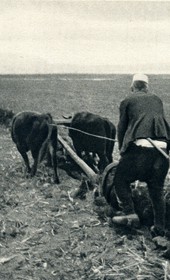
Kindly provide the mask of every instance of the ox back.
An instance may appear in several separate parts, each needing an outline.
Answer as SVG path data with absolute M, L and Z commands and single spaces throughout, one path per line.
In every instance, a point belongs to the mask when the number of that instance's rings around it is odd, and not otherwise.
M 92 136 L 70 129 L 69 134 L 73 142 L 74 147 L 78 156 L 82 157 L 82 152 L 89 153 L 93 153 L 93 156 L 98 155 L 99 159 L 99 163 L 98 166 L 101 173 L 107 165 L 112 162 L 112 155 L 114 147 L 114 141 L 106 140 L 108 139 L 103 139 Z M 109 120 L 98 115 L 88 112 L 79 112 L 74 115 L 71 122 L 70 128 L 75 128 L 82 131 L 99 136 L 110 138 L 114 140 L 116 135 L 116 129 L 113 123 Z
M 54 182 L 59 183 L 57 168 L 57 158 L 56 154 L 57 148 L 57 126 L 52 125 L 53 121 L 50 114 L 41 114 L 34 112 L 21 112 L 14 116 L 12 123 L 11 134 L 12 139 L 16 146 L 19 152 L 23 158 L 28 172 L 33 176 L 36 174 L 37 168 L 38 163 L 43 159 L 46 153 L 49 153 L 50 158 L 53 166 L 54 172 Z M 27 153 L 30 150 L 34 161 L 31 168 L 30 165 Z

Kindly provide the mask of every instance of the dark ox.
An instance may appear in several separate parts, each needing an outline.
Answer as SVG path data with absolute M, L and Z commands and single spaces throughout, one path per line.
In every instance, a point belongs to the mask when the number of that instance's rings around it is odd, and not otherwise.
M 57 168 L 57 158 L 56 154 L 57 148 L 57 127 L 53 125 L 52 115 L 48 114 L 41 114 L 34 112 L 21 112 L 14 116 L 12 121 L 11 136 L 19 152 L 23 158 L 28 172 L 33 176 L 36 174 L 38 164 L 44 157 L 47 154 L 53 166 L 54 172 L 54 182 L 59 183 Z M 34 161 L 32 167 L 30 167 L 29 159 L 27 155 L 28 150 L 29 152 L 30 150 Z
M 82 153 L 85 152 L 86 157 L 89 153 L 93 153 L 93 158 L 97 153 L 99 159 L 98 167 L 101 173 L 107 165 L 112 162 L 112 155 L 114 147 L 115 142 L 107 139 L 103 139 L 91 136 L 81 132 L 72 130 L 71 127 L 85 132 L 91 134 L 108 138 L 115 139 L 116 131 L 114 124 L 107 119 L 95 114 L 87 112 L 79 112 L 74 115 L 71 122 L 70 126 L 69 135 L 73 142 L 74 147 L 78 156 L 82 158 Z

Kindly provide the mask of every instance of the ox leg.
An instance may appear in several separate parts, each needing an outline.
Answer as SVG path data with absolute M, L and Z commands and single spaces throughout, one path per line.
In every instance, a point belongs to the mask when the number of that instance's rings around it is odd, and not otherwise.
M 81 159 L 82 157 L 82 153 L 81 155 L 82 148 L 82 144 L 81 146 L 80 141 L 77 140 L 80 140 L 75 138 L 77 137 L 73 137 L 72 140 L 73 146 L 76 153 Z
M 82 153 L 79 147 L 79 143 L 78 146 L 75 142 L 74 144 L 74 147 L 77 154 L 81 159 L 82 157 Z
M 112 152 L 110 153 L 111 152 L 107 153 L 108 162 L 110 163 L 113 162 Z
M 57 127 L 53 128 L 51 136 L 51 140 L 49 144 L 49 150 L 51 157 L 52 164 L 54 172 L 54 183 L 60 184 L 58 183 L 60 183 L 58 173 L 58 169 L 57 152 L 57 128 L 55 128 Z
M 75 149 L 77 154 L 80 158 L 82 158 L 82 154 L 81 151 L 80 151 L 77 149 Z
M 36 172 L 37 172 L 37 168 L 39 159 L 39 150 L 31 150 L 32 156 L 34 160 L 31 170 L 31 177 L 35 176 Z
M 100 158 L 99 163 L 99 167 L 100 173 L 102 173 L 107 165 L 109 164 L 109 161 L 106 155 L 104 154 L 99 154 L 98 152 L 99 160 Z
M 49 150 L 48 148 L 46 157 L 47 165 L 48 167 L 52 167 L 52 160 L 51 155 Z
M 58 168 L 57 155 L 56 153 L 57 151 L 56 147 L 53 142 L 51 146 L 50 144 L 49 150 L 50 150 L 51 159 L 54 172 L 54 183 L 60 184 L 58 183 L 60 183 L 58 173 Z
M 35 176 L 39 162 L 41 162 L 43 159 L 47 151 L 47 144 L 45 140 L 43 143 L 43 135 L 39 134 L 39 138 L 36 145 L 33 146 L 32 144 L 31 149 L 31 153 L 34 160 L 31 170 L 31 175 L 32 177 Z
M 25 149 L 21 146 L 17 144 L 17 148 L 23 159 L 26 166 L 26 169 L 29 174 L 31 171 L 31 170 L 28 157 L 26 151 L 25 153 Z
M 94 152 L 90 152 L 92 153 L 88 153 L 89 160 L 88 163 L 93 170 L 97 173 L 99 173 L 98 164 L 97 158 L 98 158 L 97 154 Z

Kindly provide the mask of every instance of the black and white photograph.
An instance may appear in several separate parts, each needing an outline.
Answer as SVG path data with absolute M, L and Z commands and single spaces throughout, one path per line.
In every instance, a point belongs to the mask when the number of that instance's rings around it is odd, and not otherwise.
M 0 0 L 0 174 L 1 178 L 0 207 L 0 280 L 170 280 L 170 89 L 170 1 L 58 0 Z

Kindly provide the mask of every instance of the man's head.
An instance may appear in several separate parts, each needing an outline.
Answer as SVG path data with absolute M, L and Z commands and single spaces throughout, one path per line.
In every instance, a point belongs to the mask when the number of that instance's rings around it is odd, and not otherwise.
M 144 74 L 135 74 L 133 77 L 133 78 L 131 86 L 131 90 L 134 91 L 138 91 L 147 92 L 148 90 L 148 76 Z

